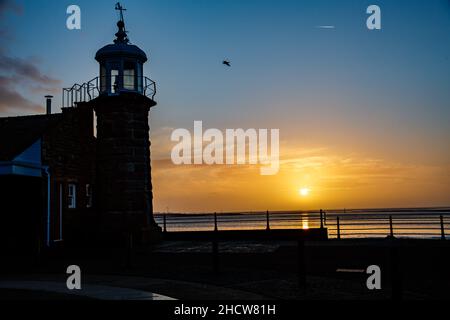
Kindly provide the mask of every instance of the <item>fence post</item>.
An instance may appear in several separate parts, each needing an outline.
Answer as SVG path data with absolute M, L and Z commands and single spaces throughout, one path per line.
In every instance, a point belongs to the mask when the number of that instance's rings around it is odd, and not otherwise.
M 218 213 L 214 212 L 214 231 L 218 231 L 218 225 L 217 218 L 217 214 Z
M 394 237 L 393 222 L 392 215 L 389 216 L 390 233 L 390 237 Z
M 40 236 L 37 236 L 36 243 L 37 243 L 37 247 L 36 247 L 34 264 L 37 266 L 41 265 L 40 264 L 41 252 L 41 240 Z
M 399 256 L 400 255 L 399 248 L 397 244 L 391 244 L 390 251 L 390 267 L 391 275 L 390 273 L 391 281 L 392 299 L 397 301 L 402 299 L 403 283 L 401 268 L 401 260 Z
M 164 214 L 163 217 L 163 232 L 166 233 L 167 233 L 167 227 L 166 214 Z
M 215 235 L 214 234 L 213 244 L 212 242 L 213 256 L 213 272 L 216 274 L 218 274 L 220 270 L 219 269 L 219 252 L 217 236 Z
M 328 212 L 324 211 L 324 217 L 323 215 L 324 219 L 324 224 L 327 225 L 327 213 Z
M 320 209 L 320 227 L 322 230 L 324 226 L 323 223 L 323 211 L 324 210 Z
M 270 223 L 269 212 L 267 209 L 266 216 L 266 230 L 269 231 L 270 229 Z
M 441 238 L 442 240 L 446 240 L 445 233 L 444 222 L 443 215 L 440 215 L 440 219 L 441 233 Z
M 131 268 L 132 266 L 132 260 L 133 242 L 133 235 L 131 232 L 126 235 L 126 247 L 127 245 L 126 251 L 127 249 L 126 258 L 126 268 Z
M 218 233 L 217 218 L 217 214 L 215 211 L 214 216 L 214 225 L 215 225 L 213 234 L 212 245 L 212 257 L 213 271 L 216 276 L 219 272 L 219 257 L 218 238 Z
M 305 245 L 304 240 L 303 238 L 298 240 L 298 286 L 303 288 L 306 284 L 306 276 L 305 255 Z
M 337 218 L 337 237 L 339 241 L 341 239 L 340 228 L 340 219 L 338 215 Z

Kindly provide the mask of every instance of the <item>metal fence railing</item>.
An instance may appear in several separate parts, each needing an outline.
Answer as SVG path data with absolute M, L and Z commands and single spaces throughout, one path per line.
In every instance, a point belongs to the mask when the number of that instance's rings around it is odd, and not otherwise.
M 418 211 L 384 212 L 330 212 L 321 210 L 316 212 L 256 212 L 196 214 L 155 214 L 155 219 L 165 232 L 190 231 L 235 230 L 307 229 L 320 228 L 327 228 L 329 238 L 343 239 L 348 238 L 406 237 L 413 238 L 436 238 L 445 239 L 450 233 L 450 210 L 428 210 Z
M 387 214 L 352 215 L 332 215 L 327 225 L 329 232 L 329 236 L 340 239 L 345 238 L 378 237 L 382 236 L 399 237 L 428 238 L 440 238 L 445 239 L 446 233 L 450 226 L 450 217 L 449 213 L 432 214 L 422 214 L 418 213 L 412 214 Z

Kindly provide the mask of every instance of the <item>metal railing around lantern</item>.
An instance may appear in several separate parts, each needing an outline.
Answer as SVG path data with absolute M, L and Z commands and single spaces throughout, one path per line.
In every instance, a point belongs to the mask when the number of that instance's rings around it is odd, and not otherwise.
M 88 102 L 109 91 L 110 95 L 118 94 L 123 91 L 127 92 L 134 91 L 141 92 L 145 96 L 153 100 L 156 94 L 156 83 L 148 77 L 142 77 L 142 83 L 140 83 L 136 86 L 134 81 L 131 88 L 129 84 L 125 83 L 125 87 L 122 83 L 119 83 L 117 88 L 112 88 L 108 91 L 106 86 L 100 86 L 100 78 L 96 77 L 88 82 L 81 84 L 75 84 L 69 88 L 63 88 L 62 99 L 62 107 L 65 108 L 75 107 L 77 103 L 84 102 Z M 134 77 L 133 80 L 137 80 Z
M 88 82 L 81 84 L 75 84 L 69 88 L 63 88 L 62 99 L 62 104 L 63 108 L 74 107 L 77 103 L 82 102 L 87 102 L 98 97 L 100 93 L 99 88 L 99 78 L 97 77 Z

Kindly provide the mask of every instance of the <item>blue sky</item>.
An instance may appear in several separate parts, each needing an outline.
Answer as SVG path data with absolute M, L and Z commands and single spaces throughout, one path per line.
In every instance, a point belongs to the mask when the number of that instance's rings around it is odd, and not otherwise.
M 441 92 L 449 84 L 450 54 L 450 3 L 444 0 L 422 1 L 377 1 L 382 10 L 383 30 L 369 32 L 365 26 L 367 1 L 280 1 L 254 0 L 204 1 L 200 0 L 130 1 L 122 2 L 129 9 L 125 14 L 131 40 L 149 54 L 151 59 L 146 66 L 146 73 L 160 84 L 159 101 L 177 104 L 183 103 L 187 108 L 175 110 L 190 115 L 199 111 L 202 115 L 209 110 L 220 112 L 224 108 L 227 115 L 230 108 L 240 110 L 257 99 L 264 101 L 279 96 L 296 96 L 307 92 L 312 99 L 323 89 L 331 89 L 333 94 L 338 94 L 344 83 L 359 97 L 377 91 L 380 99 L 384 93 L 391 94 L 391 87 L 395 85 L 399 111 L 416 100 L 411 94 L 425 92 L 434 95 L 436 109 L 443 113 L 449 96 Z M 8 14 L 3 23 L 14 37 L 4 45 L 9 54 L 25 58 L 35 57 L 40 59 L 40 66 L 43 71 L 62 81 L 64 85 L 85 81 L 97 75 L 97 65 L 93 57 L 97 49 L 112 41 L 118 14 L 113 10 L 115 1 L 16 1 L 24 8 L 21 15 Z M 82 11 L 82 31 L 70 31 L 65 28 L 66 8 L 71 3 L 79 5 Z M 235 66 L 232 70 L 224 70 L 220 64 L 222 58 L 230 58 Z M 315 29 L 315 25 L 334 24 L 335 30 Z M 253 107 L 247 110 L 253 117 Z
M 343 154 L 357 152 L 366 156 L 410 164 L 446 165 L 450 163 L 448 139 L 450 128 L 450 0 L 387 1 L 325 0 L 306 1 L 274 0 L 171 0 L 135 1 L 121 1 L 127 9 L 125 19 L 131 42 L 142 48 L 150 58 L 145 67 L 145 74 L 158 83 L 157 107 L 151 111 L 152 133 L 159 137 L 167 128 L 192 127 L 194 120 L 203 120 L 207 127 L 228 128 L 280 128 L 283 143 L 293 148 L 327 148 Z M 2 55 L 31 61 L 43 75 L 62 82 L 47 87 L 57 88 L 87 81 L 98 75 L 98 66 L 94 58 L 96 50 L 113 41 L 118 13 L 114 9 L 115 1 L 1 1 L 2 21 L 0 25 L 5 35 L 1 50 Z M 379 5 L 382 12 L 382 31 L 369 31 L 366 27 L 366 8 L 373 3 Z M 82 29 L 77 31 L 66 30 L 66 8 L 71 4 L 79 5 L 82 12 Z M 44 104 L 45 90 L 29 90 L 18 84 L 15 89 L 34 104 Z M 30 112 L 19 105 L 11 109 L 0 109 L 0 115 L 16 115 Z M 221 63 L 224 58 L 232 60 L 232 68 L 226 68 Z M 319 25 L 334 25 L 335 29 L 319 29 Z M 56 104 L 60 102 L 60 95 L 56 94 Z

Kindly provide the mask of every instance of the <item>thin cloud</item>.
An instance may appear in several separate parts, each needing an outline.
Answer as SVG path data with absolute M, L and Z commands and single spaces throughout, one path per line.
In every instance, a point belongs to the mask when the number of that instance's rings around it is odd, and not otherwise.
M 23 59 L 15 57 L 10 57 L 0 53 L 0 72 L 9 72 L 15 75 L 24 79 L 27 79 L 41 83 L 44 83 L 48 85 L 60 85 L 60 80 L 55 79 L 41 73 L 41 71 L 30 61 Z
M 32 94 L 50 93 L 54 93 L 61 84 L 60 80 L 51 77 L 41 72 L 37 65 L 36 59 L 25 59 L 7 55 L 7 50 L 4 46 L 0 48 L 0 112 L 7 111 L 17 110 L 21 109 L 25 111 L 42 111 L 42 107 L 31 101 L 24 96 L 28 91 Z M 0 0 L 0 18 L 2 23 L 0 25 L 0 38 L 12 38 L 9 31 L 5 26 L 5 16 L 9 13 L 16 15 L 22 15 L 24 11 L 23 6 L 12 0 Z
M 0 112 L 16 110 L 42 112 L 42 107 L 31 101 L 24 96 L 22 92 L 31 92 L 32 94 L 43 93 L 54 93 L 60 85 L 61 81 L 46 75 L 41 72 L 32 59 L 28 60 L 16 57 L 12 57 L 0 52 Z
M 44 108 L 30 101 L 17 92 L 10 88 L 2 85 L 0 85 L 0 112 L 9 111 L 19 108 L 29 111 L 41 112 Z
M 55 95 L 59 93 L 60 93 L 61 89 L 60 87 L 53 87 L 51 88 L 39 85 L 31 85 L 29 89 L 30 92 L 34 94 L 40 95 L 44 94 L 46 95 L 48 94 Z

